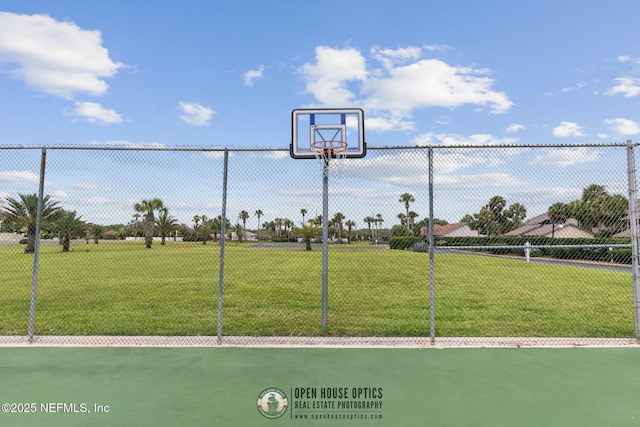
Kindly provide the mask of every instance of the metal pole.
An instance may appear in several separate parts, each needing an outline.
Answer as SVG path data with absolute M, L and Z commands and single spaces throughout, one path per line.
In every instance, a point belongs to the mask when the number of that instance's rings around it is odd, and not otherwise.
M 37 288 L 39 265 L 40 241 L 43 205 L 46 158 L 46 148 L 42 148 L 41 153 L 41 161 L 40 174 L 36 223 L 35 237 L 34 256 L 32 272 L 32 277 L 30 303 L 30 308 L 28 328 L 28 339 L 29 343 L 32 343 L 34 339 L 36 303 Z
M 223 310 L 224 271 L 225 259 L 226 222 L 227 187 L 228 169 L 228 157 L 229 151 L 225 148 L 224 153 L 223 180 L 222 197 L 222 206 L 220 230 L 221 234 L 220 247 L 219 276 L 218 304 L 217 315 L 217 343 L 222 344 Z
M 435 255 L 434 232 L 433 185 L 434 178 L 433 169 L 433 148 L 429 147 L 428 151 L 429 183 L 429 246 L 430 268 L 429 272 L 430 284 L 430 341 L 432 345 L 435 344 L 435 264 Z
M 328 225 L 329 221 L 328 204 L 328 185 L 329 163 L 329 158 L 325 157 L 323 164 L 323 196 L 322 247 L 323 252 L 322 255 L 322 329 L 325 330 L 328 325 Z
M 637 203 L 636 175 L 634 155 L 634 147 L 631 140 L 627 140 L 628 185 L 629 189 L 629 215 L 632 250 L 632 278 L 634 287 L 635 313 L 636 329 L 635 334 L 637 343 L 640 343 L 640 279 L 638 257 L 639 257 L 638 250 Z

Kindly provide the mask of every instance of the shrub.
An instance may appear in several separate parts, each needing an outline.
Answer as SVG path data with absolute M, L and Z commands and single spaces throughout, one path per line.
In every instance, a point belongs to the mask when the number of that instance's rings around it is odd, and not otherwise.
M 420 240 L 416 237 L 410 236 L 401 236 L 399 237 L 391 237 L 389 240 L 389 245 L 391 249 L 395 249 L 404 250 L 410 247 Z
M 106 240 L 114 240 L 118 239 L 118 232 L 113 230 L 108 230 L 102 233 L 102 238 Z
M 429 252 L 429 246 L 428 242 L 424 241 L 420 241 L 415 243 L 409 248 L 411 251 L 418 252 Z

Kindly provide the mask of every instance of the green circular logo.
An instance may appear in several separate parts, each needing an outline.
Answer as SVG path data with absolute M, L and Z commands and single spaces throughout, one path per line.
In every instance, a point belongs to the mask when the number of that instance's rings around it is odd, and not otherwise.
M 277 388 L 270 388 L 261 392 L 257 401 L 257 406 L 258 410 L 264 417 L 272 419 L 278 418 L 285 414 L 288 407 L 288 400 L 286 394 L 281 390 Z

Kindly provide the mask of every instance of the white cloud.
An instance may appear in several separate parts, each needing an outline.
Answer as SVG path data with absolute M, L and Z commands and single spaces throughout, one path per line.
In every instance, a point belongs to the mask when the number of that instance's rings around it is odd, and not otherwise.
M 324 46 L 319 46 L 315 48 L 316 60 L 315 64 L 306 63 L 301 67 L 300 71 L 306 81 L 307 91 L 323 104 L 330 105 L 347 105 L 354 102 L 354 95 L 347 87 L 347 81 L 362 81 L 366 79 L 366 60 L 355 48 L 335 49 Z
M 287 158 L 289 157 L 289 153 L 285 151 L 271 151 L 263 156 L 263 157 L 268 159 L 277 160 Z
M 329 190 L 329 194 L 332 196 L 346 196 L 352 199 L 357 199 L 370 200 L 379 196 L 379 193 L 375 190 L 369 188 L 353 187 L 338 187 L 332 186 Z M 297 190 L 291 190 L 279 188 L 274 190 L 279 194 L 298 197 L 311 197 L 315 198 L 322 195 L 322 189 L 312 188 Z
M 4 171 L 0 172 L 0 182 L 3 182 L 11 184 L 38 183 L 39 181 L 39 176 L 33 172 L 26 170 L 21 171 Z
M 59 190 L 58 191 L 54 191 L 52 194 L 52 198 L 59 200 L 63 200 L 68 198 L 68 194 L 66 192 Z
M 87 199 L 86 198 L 86 203 L 92 205 L 100 205 L 108 203 L 109 201 L 108 199 L 101 197 L 92 197 Z
M 207 158 L 220 159 L 224 158 L 224 147 L 213 147 L 211 148 L 215 148 L 215 150 L 203 152 L 203 156 Z M 228 152 L 229 157 L 233 157 L 234 156 L 234 152 Z
M 98 189 L 98 186 L 94 184 L 87 182 L 78 181 L 73 183 L 72 187 L 76 189 L 88 191 L 86 190 L 94 190 Z
M 0 62 L 10 66 L 8 73 L 17 79 L 22 80 L 29 86 L 43 92 L 55 95 L 67 99 L 73 98 L 76 94 L 101 95 L 105 93 L 108 87 L 104 79 L 115 75 L 122 64 L 111 60 L 108 50 L 102 46 L 101 32 L 95 30 L 91 31 L 83 30 L 74 23 L 57 21 L 46 15 L 23 15 L 0 11 Z
M 211 119 L 215 113 L 213 110 L 198 103 L 180 102 L 179 106 L 182 113 L 180 117 L 185 123 L 197 126 L 204 126 L 208 125 Z
M 609 127 L 609 129 L 620 135 L 634 135 L 640 133 L 640 123 L 630 120 L 622 118 L 616 118 L 614 119 L 606 119 L 605 122 Z
M 392 131 L 408 131 L 413 130 L 415 126 L 415 122 L 406 120 L 402 117 L 397 115 L 393 116 L 387 116 L 379 115 L 376 117 L 369 117 L 365 118 L 366 129 L 369 130 L 381 132 Z
M 536 157 L 531 163 L 532 166 L 551 166 L 566 167 L 576 164 L 592 162 L 598 161 L 600 157 L 600 153 L 587 147 L 580 147 L 575 149 L 566 148 L 564 149 L 552 149 L 546 150 L 544 154 Z
M 100 104 L 91 102 L 75 102 L 75 106 L 74 115 L 84 118 L 88 122 L 106 125 L 122 123 L 122 117 L 115 110 L 103 108 Z
M 378 46 L 373 46 L 371 50 L 372 57 L 382 63 L 385 69 L 391 69 L 400 64 L 402 64 L 419 59 L 422 54 L 422 49 L 415 47 L 410 47 L 395 49 L 382 48 Z
M 492 91 L 493 80 L 488 77 L 489 71 L 485 69 L 476 69 L 465 67 L 452 66 L 440 60 L 434 59 L 424 59 L 410 64 L 393 68 L 383 75 L 378 74 L 363 83 L 363 91 L 367 96 L 366 103 L 368 107 L 378 110 L 390 110 L 407 113 L 419 108 L 436 107 L 454 108 L 467 104 L 483 106 L 489 105 L 493 113 L 501 113 L 510 109 L 513 104 L 504 93 Z
M 618 84 L 611 89 L 605 94 L 610 95 L 622 94 L 624 98 L 628 98 L 640 95 L 640 78 L 628 77 L 621 77 L 613 80 L 618 83 Z
M 261 64 L 258 70 L 251 70 L 247 71 L 244 75 L 244 80 L 243 84 L 246 86 L 252 86 L 254 81 L 254 80 L 261 79 L 263 76 L 264 66 L 262 65 Z
M 465 189 L 474 188 L 495 188 L 522 185 L 523 181 L 516 177 L 505 173 L 488 173 L 490 174 L 474 175 L 446 175 L 434 176 L 434 185 L 438 185 L 438 188 L 448 189 L 461 188 Z
M 521 130 L 525 129 L 525 126 L 520 124 L 511 124 L 506 128 L 506 132 L 509 133 L 515 133 Z
M 518 181 L 509 175 L 491 171 L 492 168 L 505 164 L 506 157 L 521 154 L 523 150 L 501 150 L 492 149 L 479 151 L 475 148 L 453 150 L 434 150 L 434 166 L 435 182 L 444 183 L 450 188 L 454 182 L 461 184 L 470 185 L 479 182 L 487 183 L 495 181 L 500 185 L 512 185 Z M 428 185 L 428 176 L 425 172 L 425 165 L 429 164 L 428 154 L 425 149 L 412 154 L 410 158 L 403 159 L 402 167 L 398 167 L 398 157 L 394 154 L 377 155 L 370 153 L 365 159 L 347 159 L 345 167 L 341 174 L 346 176 L 383 181 L 397 185 L 402 184 Z M 438 144 L 442 146 L 461 145 L 466 141 L 468 145 L 500 145 L 502 141 L 490 135 L 474 135 L 463 137 L 459 135 L 431 134 L 425 142 L 433 145 Z M 475 167 L 480 167 L 487 172 L 479 173 Z M 472 173 L 463 174 L 466 169 Z M 499 183 L 498 177 L 505 179 Z
M 565 93 L 581 89 L 585 87 L 586 85 L 586 83 L 584 82 L 580 82 L 575 85 L 576 86 L 572 86 L 566 87 L 561 89 L 560 93 Z
M 559 125 L 552 130 L 553 135 L 557 137 L 579 137 L 585 135 L 580 125 L 576 124 L 578 123 L 562 121 Z
M 456 134 L 432 133 L 426 133 L 414 138 L 415 144 L 420 146 L 433 145 L 438 145 L 453 146 L 458 145 L 481 146 L 507 145 L 512 144 L 519 140 L 516 138 L 497 138 L 490 134 L 474 134 L 467 136 Z
M 324 46 L 317 46 L 315 63 L 306 63 L 299 70 L 306 84 L 307 92 L 313 95 L 320 104 L 327 106 L 341 106 L 355 104 L 365 106 L 376 120 L 367 119 L 368 128 L 375 130 L 411 130 L 415 124 L 410 120 L 415 110 L 433 107 L 454 108 L 469 104 L 488 109 L 493 113 L 504 113 L 514 105 L 504 92 L 499 92 L 492 89 L 494 83 L 489 70 L 470 67 L 454 66 L 437 59 L 423 59 L 423 53 L 442 48 L 425 46 L 421 48 L 412 46 L 392 49 L 375 46 L 370 50 L 371 62 L 367 60 L 359 50 L 352 48 L 337 49 Z M 381 65 L 376 69 L 375 62 Z
M 516 198 L 534 201 L 539 201 L 548 200 L 548 202 L 543 202 L 548 206 L 558 201 L 566 203 L 579 198 L 582 196 L 583 189 L 579 187 L 549 187 L 539 188 L 527 187 L 513 193 Z
M 451 49 L 451 47 L 447 45 L 435 44 L 426 44 L 422 47 L 428 51 L 439 51 L 443 52 Z
M 437 119 L 434 121 L 438 124 L 443 125 L 447 125 L 451 123 L 451 118 L 447 116 L 442 116 Z
M 167 148 L 166 144 L 156 142 L 146 143 L 142 142 L 138 143 L 134 143 L 127 140 L 108 140 L 104 142 L 101 142 L 97 140 L 92 140 L 89 145 L 96 146 L 114 147 L 133 148 L 144 148 L 142 149 L 151 148 Z

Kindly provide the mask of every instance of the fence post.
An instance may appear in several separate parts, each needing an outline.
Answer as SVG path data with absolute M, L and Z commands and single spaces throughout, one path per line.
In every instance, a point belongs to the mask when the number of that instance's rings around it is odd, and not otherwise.
M 631 237 L 632 255 L 632 278 L 634 286 L 635 314 L 635 325 L 636 329 L 635 334 L 636 340 L 640 345 L 640 285 L 638 257 L 638 241 L 637 218 L 637 200 L 636 177 L 636 173 L 634 155 L 634 146 L 631 140 L 627 140 L 627 150 L 629 201 L 629 216 Z
M 226 223 L 227 186 L 228 170 L 228 161 L 229 153 L 227 148 L 225 148 L 224 153 L 223 178 L 222 195 L 222 205 L 220 231 L 221 235 L 220 244 L 219 277 L 218 301 L 217 316 L 217 343 L 222 344 L 223 310 L 224 270 L 225 260 Z
M 435 281 L 434 277 L 435 271 L 435 256 L 434 233 L 433 190 L 433 182 L 434 178 L 433 167 L 433 147 L 429 146 L 428 150 L 429 186 L 429 248 L 430 268 L 429 272 L 430 284 L 430 341 L 432 345 L 435 344 Z
M 323 164 L 323 194 L 322 243 L 322 331 L 326 330 L 328 326 L 328 266 L 329 262 L 328 255 L 328 228 L 329 220 L 328 201 L 329 201 L 328 192 L 329 158 L 325 158 Z
M 45 170 L 46 164 L 46 148 L 42 147 L 41 156 L 40 175 L 39 184 L 38 201 L 36 219 L 35 241 L 34 252 L 30 301 L 30 307 L 28 329 L 28 339 L 29 343 L 32 343 L 34 339 L 36 303 L 39 263 L 40 239 L 44 193 Z

